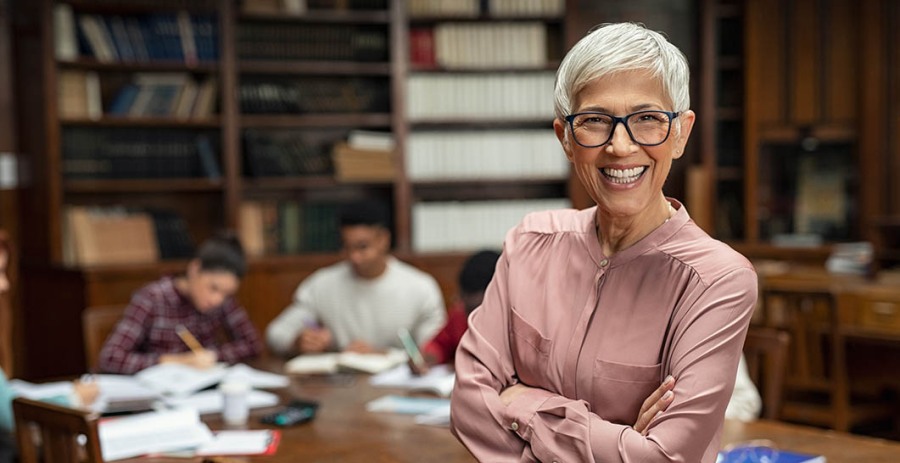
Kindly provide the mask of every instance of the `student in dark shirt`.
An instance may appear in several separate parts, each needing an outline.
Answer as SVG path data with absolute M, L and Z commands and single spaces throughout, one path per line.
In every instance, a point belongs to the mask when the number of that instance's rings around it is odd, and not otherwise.
M 467 259 L 459 275 L 459 298 L 448 311 L 448 319 L 445 325 L 422 349 L 422 353 L 427 366 L 423 367 L 410 364 L 414 371 L 420 374 L 425 373 L 429 366 L 445 363 L 452 363 L 454 358 L 457 346 L 468 326 L 468 315 L 480 305 L 484 296 L 484 292 L 494 274 L 494 270 L 499 257 L 499 253 L 491 250 L 484 250 L 474 254 Z

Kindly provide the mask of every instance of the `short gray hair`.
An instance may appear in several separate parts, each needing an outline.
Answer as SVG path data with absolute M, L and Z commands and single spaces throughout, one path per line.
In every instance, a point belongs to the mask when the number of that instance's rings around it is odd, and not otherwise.
M 678 112 L 688 110 L 690 105 L 689 84 L 689 68 L 685 55 L 661 34 L 634 23 L 602 24 L 587 34 L 569 51 L 558 69 L 555 87 L 555 114 L 560 120 L 572 112 L 572 98 L 593 80 L 618 72 L 634 70 L 648 70 L 651 75 L 660 79 L 665 93 L 673 105 L 672 110 Z

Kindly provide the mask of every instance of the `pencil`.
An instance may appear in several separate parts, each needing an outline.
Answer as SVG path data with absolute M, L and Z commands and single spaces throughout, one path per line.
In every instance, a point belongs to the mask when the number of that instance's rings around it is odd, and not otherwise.
M 192 334 L 184 325 L 178 325 L 176 328 L 176 332 L 183 341 L 194 353 L 199 354 L 205 350 L 199 342 Z

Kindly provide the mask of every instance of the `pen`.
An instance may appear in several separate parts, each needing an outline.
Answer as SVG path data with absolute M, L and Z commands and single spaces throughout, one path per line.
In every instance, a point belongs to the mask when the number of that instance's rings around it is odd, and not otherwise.
M 196 354 L 201 354 L 205 350 L 199 342 L 190 332 L 185 326 L 179 324 L 176 328 L 176 332 L 185 344 Z

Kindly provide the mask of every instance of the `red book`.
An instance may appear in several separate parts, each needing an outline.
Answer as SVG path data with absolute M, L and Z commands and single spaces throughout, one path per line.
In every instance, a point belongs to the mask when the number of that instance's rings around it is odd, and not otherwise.
M 429 27 L 410 28 L 410 62 L 414 65 L 424 67 L 436 67 L 434 47 L 434 38 L 433 29 Z

